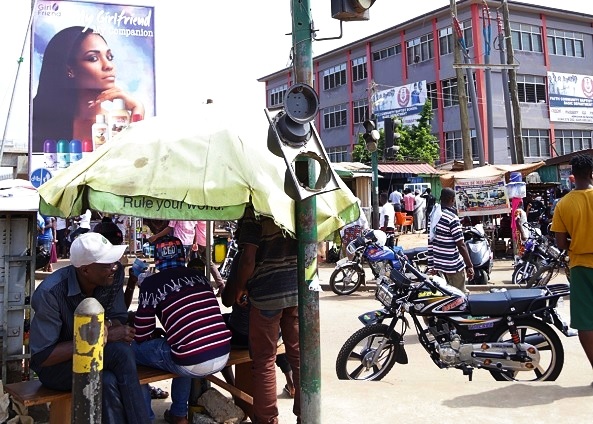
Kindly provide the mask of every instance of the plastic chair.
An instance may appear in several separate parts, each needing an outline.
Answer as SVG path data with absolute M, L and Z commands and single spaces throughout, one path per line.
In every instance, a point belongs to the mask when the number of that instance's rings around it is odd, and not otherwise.
M 404 233 L 408 232 L 407 228 L 409 228 L 409 231 L 413 231 L 413 217 L 409 216 L 402 212 L 395 212 L 395 217 L 396 225 L 399 231 Z

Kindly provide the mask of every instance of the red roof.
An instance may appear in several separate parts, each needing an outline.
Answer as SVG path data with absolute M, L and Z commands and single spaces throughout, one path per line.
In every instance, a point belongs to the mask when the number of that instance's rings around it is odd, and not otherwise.
M 382 173 L 412 174 L 416 175 L 419 174 L 442 174 L 430 165 L 422 163 L 415 164 L 397 163 L 395 164 L 378 164 L 378 171 Z

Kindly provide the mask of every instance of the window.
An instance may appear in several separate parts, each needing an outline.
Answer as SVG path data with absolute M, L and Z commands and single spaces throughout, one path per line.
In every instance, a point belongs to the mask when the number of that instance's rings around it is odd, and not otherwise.
M 332 106 L 324 108 L 323 116 L 324 120 L 324 128 L 329 129 L 347 125 L 347 113 L 346 106 L 343 104 L 341 105 Z
M 336 147 L 332 147 L 327 149 L 328 157 L 331 163 L 345 162 L 349 161 L 348 146 L 340 146 Z
M 353 82 L 359 81 L 367 78 L 367 59 L 365 55 L 356 59 L 352 60 L 352 68 Z
M 529 103 L 545 103 L 546 99 L 545 78 L 541 76 L 527 75 L 517 75 L 517 84 L 519 101 Z
M 461 131 L 456 131 L 452 132 L 445 132 L 445 160 L 450 161 L 463 159 L 463 150 L 462 135 Z M 478 157 L 476 131 L 473 129 L 470 130 L 470 134 L 472 150 L 472 158 L 477 161 Z
M 427 83 L 427 97 L 431 102 L 431 106 L 433 110 L 438 108 L 438 100 L 437 85 L 436 81 L 431 83 Z
M 582 33 L 577 33 L 552 29 L 548 29 L 547 34 L 547 39 L 549 54 L 554 55 L 577 57 L 584 57 L 584 37 Z
M 459 104 L 459 100 L 457 80 L 455 77 L 450 79 L 445 80 L 441 81 L 442 91 L 443 106 L 446 107 L 454 106 Z M 468 99 L 468 103 L 472 103 L 468 93 L 468 87 L 467 82 L 465 77 L 464 77 L 466 92 Z M 475 85 L 475 74 L 472 74 L 474 81 L 474 87 Z
M 539 26 L 527 25 L 528 24 L 511 23 L 511 31 L 513 48 L 516 50 L 538 52 L 543 52 L 541 30 Z
M 327 69 L 323 73 L 323 90 L 329 90 L 345 84 L 346 84 L 346 63 Z
M 407 41 L 407 52 L 408 64 L 423 62 L 433 58 L 434 54 L 433 39 L 432 33 L 429 33 L 420 37 Z
M 454 45 L 455 41 L 453 31 L 453 27 L 449 25 L 449 27 L 439 30 L 439 39 L 440 55 L 444 55 L 449 54 L 454 52 Z M 462 30 L 464 40 L 467 48 L 473 46 L 473 40 L 471 28 L 471 20 L 468 20 L 460 23 Z
M 401 54 L 401 44 L 397 44 L 397 45 L 389 47 L 386 48 L 375 52 L 373 52 L 373 61 L 377 61 L 382 60 L 395 55 Z
M 555 130 L 555 150 L 558 155 L 563 155 L 578 151 L 593 148 L 592 144 L 593 132 L 589 130 Z
M 282 85 L 284 86 L 277 87 L 271 90 L 270 91 L 270 99 L 269 103 L 271 107 L 274 106 L 281 106 L 282 104 L 288 88 L 287 84 Z
M 524 157 L 550 157 L 550 139 L 548 130 L 530 129 L 522 129 L 523 153 Z
M 369 115 L 368 99 L 367 98 L 359 100 L 353 102 L 353 123 L 356 124 L 363 123 Z

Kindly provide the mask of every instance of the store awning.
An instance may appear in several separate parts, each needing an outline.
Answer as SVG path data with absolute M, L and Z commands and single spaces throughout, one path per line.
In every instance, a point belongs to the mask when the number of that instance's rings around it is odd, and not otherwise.
M 378 171 L 381 173 L 399 174 L 403 176 L 415 175 L 422 174 L 442 174 L 430 165 L 425 163 L 418 163 L 414 164 L 408 163 L 395 163 L 393 164 L 378 164 Z

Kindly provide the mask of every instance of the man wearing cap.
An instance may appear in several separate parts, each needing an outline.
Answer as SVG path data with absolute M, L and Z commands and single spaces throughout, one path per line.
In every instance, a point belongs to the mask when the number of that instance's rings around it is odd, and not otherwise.
M 209 282 L 200 271 L 185 266 L 185 250 L 181 240 L 175 237 L 162 237 L 155 244 L 155 266 L 159 272 L 145 278 L 141 284 L 137 309 L 134 320 L 136 331 L 133 347 L 137 363 L 169 371 L 182 377 L 173 379 L 171 387 L 171 409 L 165 412 L 165 420 L 170 423 L 179 424 L 186 424 L 192 377 L 203 377 L 217 372 L 224 368 L 227 362 L 231 348 L 230 342 L 231 334 L 224 322 L 217 299 Z M 156 317 L 158 317 L 166 333 L 165 338 L 155 337 Z
M 120 279 L 115 279 L 119 260 L 126 249 L 125 245 L 115 246 L 99 233 L 89 232 L 78 237 L 72 244 L 70 252 L 71 265 L 58 269 L 39 285 L 32 296 L 31 305 L 34 312 L 30 332 L 31 367 L 37 374 L 42 384 L 52 389 L 68 391 L 72 390 L 72 371 L 74 319 L 75 310 L 82 300 L 92 296 L 104 307 L 107 332 L 107 342 L 104 348 L 102 414 L 104 423 L 148 423 L 148 414 L 143 401 L 142 391 L 138 379 L 133 353 L 129 344 L 134 336 L 134 329 L 122 324 L 126 322 L 127 316 Z

